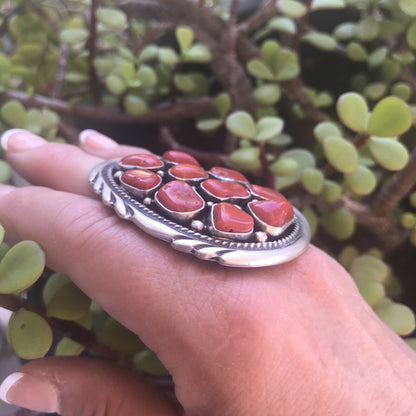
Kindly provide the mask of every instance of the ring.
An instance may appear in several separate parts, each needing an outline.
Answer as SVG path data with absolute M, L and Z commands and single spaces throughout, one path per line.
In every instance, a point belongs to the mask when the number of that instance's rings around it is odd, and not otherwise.
M 135 154 L 101 163 L 92 170 L 89 180 L 95 192 L 101 196 L 104 204 L 113 208 L 119 217 L 131 221 L 142 230 L 150 235 L 170 243 L 172 247 L 182 252 L 191 253 L 200 259 L 216 261 L 225 266 L 238 267 L 261 267 L 285 263 L 299 256 L 307 247 L 310 241 L 311 233 L 308 223 L 302 214 L 288 202 L 284 196 L 275 190 L 252 184 L 239 172 L 221 167 L 213 167 L 208 171 L 202 168 L 194 157 L 186 153 L 172 150 L 164 153 L 161 157 L 149 154 Z

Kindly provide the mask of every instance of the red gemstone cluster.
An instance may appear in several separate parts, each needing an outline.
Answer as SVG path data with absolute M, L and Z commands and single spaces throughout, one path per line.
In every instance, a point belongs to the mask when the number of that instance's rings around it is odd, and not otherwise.
M 207 171 L 202 168 L 195 158 L 186 153 L 178 151 L 167 151 L 160 157 L 147 154 L 137 154 L 124 157 L 119 163 L 122 172 L 119 178 L 121 185 L 141 202 L 170 218 L 182 223 L 190 223 L 191 227 L 198 231 L 206 229 L 216 236 L 235 239 L 265 241 L 269 238 L 279 236 L 293 222 L 294 214 L 291 204 L 277 191 L 249 183 L 245 176 L 236 171 L 220 167 L 214 167 Z

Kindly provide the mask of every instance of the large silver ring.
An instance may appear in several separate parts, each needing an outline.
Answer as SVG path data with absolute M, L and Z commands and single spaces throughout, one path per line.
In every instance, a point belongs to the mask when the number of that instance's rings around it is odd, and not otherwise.
M 189 154 L 177 151 L 167 151 L 162 157 L 146 154 L 136 154 L 104 162 L 93 169 L 89 179 L 96 193 L 100 195 L 105 205 L 112 207 L 121 218 L 131 221 L 146 233 L 170 243 L 172 247 L 182 252 L 191 253 L 200 259 L 216 261 L 225 266 L 238 267 L 261 267 L 285 263 L 299 256 L 307 247 L 310 241 L 311 234 L 309 226 L 303 215 L 295 208 L 277 191 L 252 184 L 239 172 L 221 167 L 214 167 L 207 171 Z

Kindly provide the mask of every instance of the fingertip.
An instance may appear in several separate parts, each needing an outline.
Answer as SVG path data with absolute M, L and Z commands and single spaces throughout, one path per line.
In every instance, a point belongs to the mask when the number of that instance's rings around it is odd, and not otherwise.
M 91 129 L 87 129 L 82 131 L 79 135 L 79 140 L 81 147 L 85 150 L 90 152 L 94 152 L 118 148 L 118 143 L 107 136 L 102 134 L 95 130 Z
M 0 198 L 7 195 L 8 194 L 15 189 L 13 186 L 7 185 L 2 185 L 4 184 L 0 185 Z

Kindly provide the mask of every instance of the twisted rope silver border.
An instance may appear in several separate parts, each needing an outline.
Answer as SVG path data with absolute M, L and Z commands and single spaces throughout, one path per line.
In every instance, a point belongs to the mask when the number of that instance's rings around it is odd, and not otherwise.
M 294 207 L 295 217 L 293 224 L 283 233 L 281 238 L 263 243 L 257 242 L 243 242 L 226 240 L 206 235 L 176 223 L 160 215 L 135 199 L 120 186 L 114 178 L 114 171 L 118 169 L 119 158 L 97 165 L 91 172 L 89 180 L 95 192 L 101 196 L 104 204 L 113 208 L 120 217 L 131 221 L 146 233 L 170 243 L 172 247 L 182 252 L 191 253 L 200 259 L 216 261 L 225 266 L 246 268 L 253 267 L 263 267 L 285 263 L 299 256 L 308 246 L 311 236 L 310 228 L 304 216 Z

